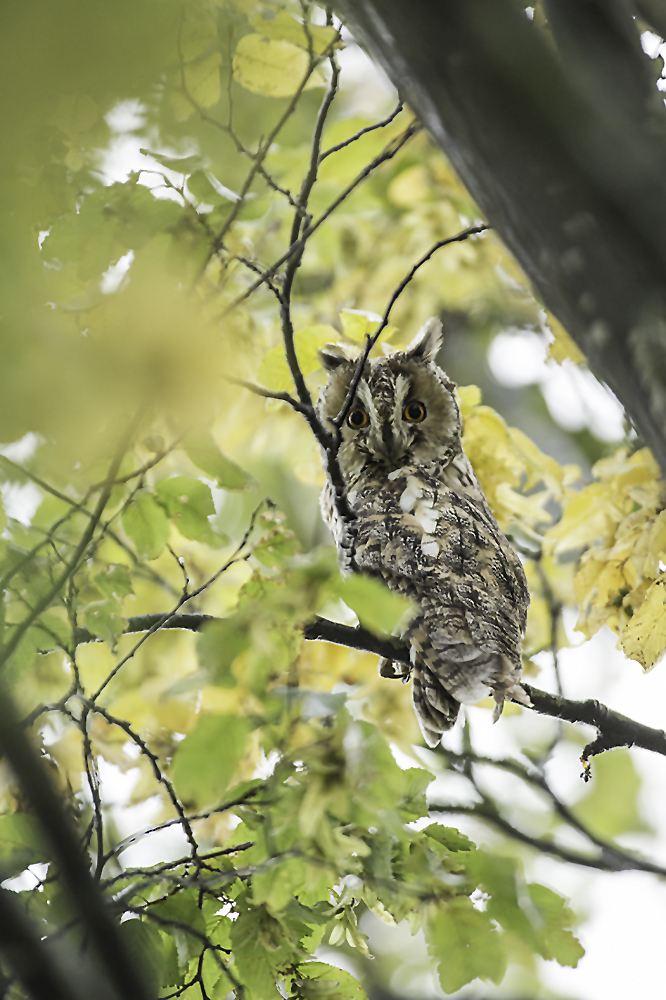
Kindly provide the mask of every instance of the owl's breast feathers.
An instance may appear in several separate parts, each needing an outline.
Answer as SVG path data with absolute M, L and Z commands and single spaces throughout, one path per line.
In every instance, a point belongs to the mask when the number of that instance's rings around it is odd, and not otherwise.
M 411 643 L 414 668 L 414 701 L 426 739 L 432 745 L 455 720 L 458 701 L 474 703 L 493 691 L 500 712 L 505 696 L 530 704 L 519 682 L 522 665 L 521 643 L 526 621 L 529 594 L 522 564 L 499 528 L 463 455 L 436 475 L 420 465 L 410 465 L 391 473 L 370 468 L 357 479 L 348 497 L 356 515 L 354 560 L 359 570 L 379 576 L 391 587 L 416 601 L 417 610 L 403 635 Z

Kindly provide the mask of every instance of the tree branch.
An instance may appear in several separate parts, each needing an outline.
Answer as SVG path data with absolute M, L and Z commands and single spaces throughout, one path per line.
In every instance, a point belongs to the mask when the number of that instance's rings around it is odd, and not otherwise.
M 594 755 L 616 747 L 635 746 L 666 756 L 666 733 L 644 725 L 610 709 L 596 700 L 576 701 L 546 692 L 523 681 L 522 684 L 532 701 L 533 711 L 574 724 L 583 724 L 595 727 L 598 737 L 586 747 L 581 758 L 584 762 Z M 319 617 L 304 626 L 303 631 L 305 639 L 325 641 L 356 650 L 368 652 L 411 666 L 410 647 L 398 638 L 385 635 L 378 635 L 360 626 L 352 627 Z M 212 616 L 200 614 L 173 614 L 169 615 L 148 614 L 127 619 L 126 633 L 149 632 L 165 628 L 178 628 L 199 632 L 208 622 L 221 620 Z M 87 630 L 78 628 L 73 636 L 77 644 L 100 640 Z
M 663 184 L 664 149 L 666 145 L 664 106 L 652 83 L 645 84 L 647 58 L 641 53 L 635 24 L 626 12 L 626 38 L 619 38 L 612 20 L 618 4 L 548 4 L 549 23 L 555 34 L 555 45 L 510 0 L 336 0 L 336 6 L 357 38 L 375 57 L 446 154 L 485 216 L 507 244 L 547 305 L 566 327 L 595 370 L 611 386 L 666 475 L 666 197 Z M 556 27 L 550 24 L 550 12 L 560 14 Z

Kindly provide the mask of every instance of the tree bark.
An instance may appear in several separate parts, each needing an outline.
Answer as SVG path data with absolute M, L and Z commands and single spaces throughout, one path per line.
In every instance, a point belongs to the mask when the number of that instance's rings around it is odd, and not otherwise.
M 546 0 L 551 35 L 539 29 L 512 0 L 337 0 L 336 8 L 360 42 L 379 63 L 451 161 L 484 214 L 529 276 L 536 293 L 560 320 L 587 357 L 591 368 L 611 387 L 666 475 L 666 186 L 666 119 L 663 103 L 651 79 L 652 66 L 641 50 L 637 29 L 624 0 Z

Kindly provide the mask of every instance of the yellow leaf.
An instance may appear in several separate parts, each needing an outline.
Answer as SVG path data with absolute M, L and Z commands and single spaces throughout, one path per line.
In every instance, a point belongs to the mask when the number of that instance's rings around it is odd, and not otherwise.
M 606 537 L 616 524 L 615 508 L 606 485 L 594 482 L 572 497 L 567 504 L 561 521 L 548 532 L 548 538 L 555 542 L 555 554 L 559 554 L 589 545 L 598 539 Z
M 344 336 L 357 343 L 364 341 L 367 336 L 372 336 L 376 331 L 381 321 L 382 317 L 373 312 L 361 310 L 344 309 L 339 312 Z M 383 330 L 383 336 L 389 337 L 396 329 L 389 325 Z
M 307 75 L 309 64 L 309 55 L 304 49 L 290 41 L 267 38 L 259 34 L 247 34 L 240 39 L 233 58 L 233 78 L 242 86 L 253 93 L 273 97 L 291 97 L 298 89 Z M 321 85 L 321 77 L 315 78 L 313 74 L 308 81 L 309 86 Z
M 222 55 L 218 52 L 214 52 L 203 59 L 188 63 L 184 67 L 185 88 L 191 97 L 201 108 L 213 107 L 220 99 L 220 78 L 219 69 Z
M 388 187 L 387 193 L 391 202 L 399 207 L 408 208 L 432 198 L 434 191 L 427 170 L 423 165 L 419 164 L 410 167 L 398 174 Z
M 642 605 L 634 614 L 622 633 L 619 644 L 628 657 L 638 661 L 647 670 L 654 666 L 666 649 L 666 576 L 662 575 L 649 587 Z
M 300 368 L 303 375 L 307 375 L 321 366 L 318 354 L 318 349 L 338 338 L 338 332 L 331 326 L 321 324 L 307 327 L 295 333 L 294 344 Z M 294 387 L 283 346 L 279 345 L 267 352 L 262 361 L 257 376 L 262 385 L 275 391 L 289 391 Z
M 547 360 L 553 360 L 560 365 L 567 359 L 579 365 L 586 364 L 586 358 L 563 326 L 555 316 L 547 310 L 546 314 L 548 327 L 553 335 L 554 339 L 549 346 Z
M 468 416 L 472 411 L 476 407 L 481 404 L 481 391 L 478 386 L 471 384 L 470 385 L 457 387 L 457 394 L 460 405 L 461 413 L 464 418 Z
M 311 44 L 313 53 L 320 54 L 326 51 L 330 47 L 340 48 L 344 47 L 336 29 L 332 26 L 316 25 L 309 24 L 306 29 L 304 25 L 295 18 L 283 11 L 276 12 L 274 7 L 267 7 L 249 14 L 248 18 L 253 28 L 260 34 L 271 39 L 288 41 L 308 51 Z

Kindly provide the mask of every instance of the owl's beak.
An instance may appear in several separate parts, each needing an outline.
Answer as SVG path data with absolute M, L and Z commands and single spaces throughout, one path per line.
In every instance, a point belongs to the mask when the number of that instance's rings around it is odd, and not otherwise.
M 382 425 L 382 440 L 383 450 L 389 463 L 395 462 L 398 458 L 402 456 L 403 448 L 401 444 L 397 441 L 393 432 L 392 424 L 390 420 L 386 420 Z

